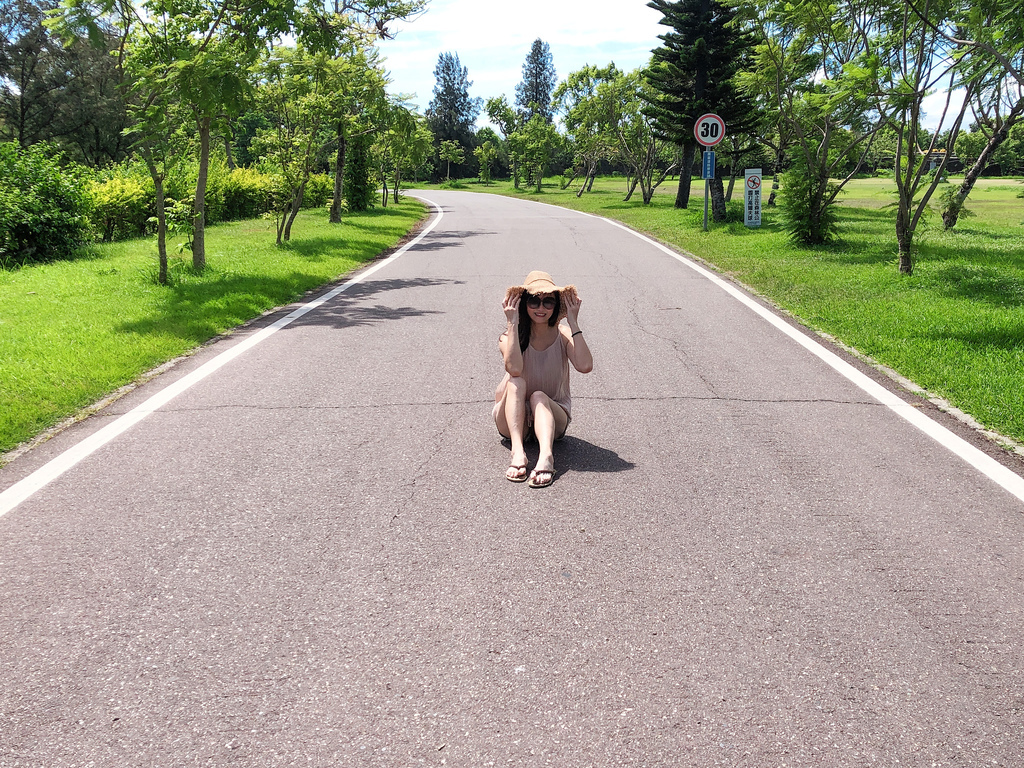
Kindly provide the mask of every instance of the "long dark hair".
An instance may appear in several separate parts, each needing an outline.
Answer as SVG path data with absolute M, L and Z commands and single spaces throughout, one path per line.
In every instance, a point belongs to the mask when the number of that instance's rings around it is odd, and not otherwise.
M 528 314 L 528 308 L 527 304 L 530 294 L 524 291 L 521 297 L 519 308 L 519 323 L 518 327 L 519 335 L 519 341 L 521 352 L 524 352 L 529 344 L 532 322 Z M 559 321 L 561 306 L 560 292 L 556 291 L 553 295 L 556 303 L 548 322 L 548 326 L 555 326 Z

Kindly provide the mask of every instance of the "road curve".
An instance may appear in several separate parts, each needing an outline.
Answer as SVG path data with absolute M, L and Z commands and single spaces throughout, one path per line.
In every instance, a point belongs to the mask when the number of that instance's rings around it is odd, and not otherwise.
M 720 285 L 609 221 L 530 202 L 458 192 L 429 192 L 444 214 L 436 227 L 402 255 L 252 344 L 289 309 L 211 345 L 89 419 L 0 469 L 3 492 L 177 382 L 190 385 L 30 494 L 0 520 L 0 768 L 39 766 L 636 766 L 1019 766 L 1024 752 L 1024 501 L 855 384 Z M 503 291 L 533 268 L 578 286 L 583 301 L 580 322 L 595 356 L 595 372 L 573 378 L 574 423 L 556 450 L 557 478 L 549 489 L 532 490 L 503 479 L 508 456 L 490 421 Z M 247 342 L 244 350 L 193 383 L 188 376 Z M 1008 467 L 1015 464 L 950 424 Z

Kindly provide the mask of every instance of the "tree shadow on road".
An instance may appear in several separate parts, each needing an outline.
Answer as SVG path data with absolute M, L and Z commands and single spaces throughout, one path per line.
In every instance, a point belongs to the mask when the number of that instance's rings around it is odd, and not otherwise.
M 369 280 L 352 285 L 342 293 L 313 311 L 295 321 L 290 327 L 323 326 L 342 328 L 365 326 L 388 320 L 397 320 L 441 313 L 437 310 L 431 310 L 408 306 L 388 306 L 379 303 L 371 305 L 365 302 L 390 291 L 433 287 L 446 284 L 461 285 L 464 281 L 446 279 L 416 278 L 411 279 Z
M 432 232 L 410 250 L 415 251 L 438 251 L 457 246 L 467 239 L 473 237 L 492 235 L 497 234 L 489 231 L 469 230 Z

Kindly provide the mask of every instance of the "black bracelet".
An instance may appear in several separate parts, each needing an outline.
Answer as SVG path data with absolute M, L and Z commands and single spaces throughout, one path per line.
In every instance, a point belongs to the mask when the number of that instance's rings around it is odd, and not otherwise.
M 573 337 L 576 335 L 581 334 L 584 332 L 581 330 L 579 330 L 571 334 L 571 337 Z

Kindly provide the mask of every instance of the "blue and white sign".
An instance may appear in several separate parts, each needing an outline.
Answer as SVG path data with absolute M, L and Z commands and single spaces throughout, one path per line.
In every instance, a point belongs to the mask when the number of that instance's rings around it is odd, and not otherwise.
M 715 155 L 715 151 L 705 150 L 703 154 L 702 179 L 707 180 L 715 178 L 715 167 L 716 169 Z

